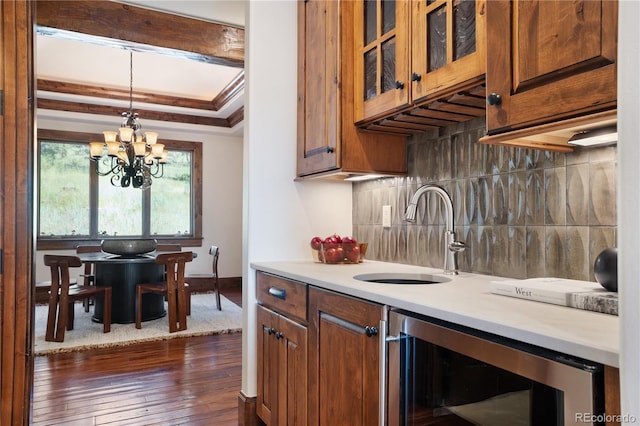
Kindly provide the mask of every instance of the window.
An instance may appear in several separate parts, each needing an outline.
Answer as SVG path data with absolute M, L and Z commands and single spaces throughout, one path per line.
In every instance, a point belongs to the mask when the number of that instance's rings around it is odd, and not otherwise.
M 73 248 L 80 243 L 110 238 L 155 238 L 161 241 L 177 242 L 185 246 L 200 246 L 202 238 L 202 201 L 202 148 L 201 143 L 193 142 L 162 140 L 170 153 L 162 178 L 154 178 L 148 190 L 116 187 L 111 184 L 111 176 L 98 176 L 88 154 L 88 141 L 101 140 L 98 135 L 83 133 L 39 130 L 37 151 L 38 165 L 38 217 L 37 221 L 38 249 L 54 249 Z

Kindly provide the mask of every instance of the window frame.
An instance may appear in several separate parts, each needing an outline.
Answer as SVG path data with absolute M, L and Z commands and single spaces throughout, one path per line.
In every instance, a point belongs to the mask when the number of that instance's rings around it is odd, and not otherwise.
M 164 236 L 157 238 L 158 243 L 177 243 L 184 247 L 202 247 L 202 231 L 202 142 L 197 142 L 161 139 L 169 151 L 173 150 L 190 151 L 192 155 L 192 198 L 191 203 L 193 235 L 188 237 L 174 236 L 176 237 Z M 98 176 L 91 171 L 90 178 L 91 191 L 90 196 L 91 211 L 90 230 L 91 236 L 79 238 L 53 236 L 37 236 L 36 245 L 36 250 L 75 249 L 78 245 L 91 243 L 96 244 L 105 239 L 115 238 L 124 239 L 135 239 L 139 237 L 104 237 L 97 234 L 97 197 L 95 189 L 98 185 Z M 88 153 L 88 142 L 103 140 L 103 135 L 91 133 L 38 129 L 35 149 L 36 155 L 34 169 L 35 183 L 37 194 L 35 206 L 37 210 L 37 219 L 34 223 L 38 235 L 39 228 L 40 204 L 39 157 L 41 140 L 48 141 L 70 143 L 81 143 L 87 145 L 87 161 L 90 161 Z M 150 194 L 146 194 L 143 205 L 149 205 Z M 143 222 L 148 222 L 150 218 L 146 214 L 143 218 Z M 138 238 L 155 238 L 152 236 L 142 236 Z M 140 191 L 140 189 L 126 188 L 128 190 Z M 171 166 L 169 161 L 167 167 Z

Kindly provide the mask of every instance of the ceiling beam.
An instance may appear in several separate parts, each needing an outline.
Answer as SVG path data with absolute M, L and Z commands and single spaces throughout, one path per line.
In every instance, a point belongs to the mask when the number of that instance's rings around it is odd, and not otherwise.
M 123 47 L 158 51 L 162 53 L 186 56 L 199 61 L 240 68 L 244 68 L 244 29 L 170 14 L 110 1 L 82 1 L 78 0 L 66 1 L 49 1 L 37 0 L 36 21 L 39 27 L 38 31 L 44 34 L 62 36 L 68 38 L 99 38 L 93 42 L 104 44 L 116 44 Z

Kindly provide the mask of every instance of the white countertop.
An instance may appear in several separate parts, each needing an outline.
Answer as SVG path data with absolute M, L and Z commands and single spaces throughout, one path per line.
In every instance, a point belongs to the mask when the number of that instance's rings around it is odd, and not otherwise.
M 392 263 L 369 261 L 354 265 L 338 264 L 330 265 L 306 261 L 252 262 L 252 268 L 309 284 L 458 324 L 619 368 L 619 320 L 617 316 L 493 294 L 489 290 L 489 281 L 507 279 L 486 275 L 462 273 L 457 276 L 444 276 L 439 269 Z M 382 284 L 355 280 L 353 276 L 364 273 L 412 273 L 433 274 L 452 279 L 450 282 L 439 284 L 413 285 Z

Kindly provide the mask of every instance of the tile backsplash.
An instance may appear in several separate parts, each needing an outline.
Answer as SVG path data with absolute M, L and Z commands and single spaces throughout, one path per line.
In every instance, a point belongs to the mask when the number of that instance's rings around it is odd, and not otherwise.
M 481 144 L 477 141 L 485 132 L 483 117 L 468 122 L 411 137 L 408 141 L 408 176 L 353 183 L 353 221 L 354 237 L 359 241 L 370 243 L 365 257 L 369 259 L 442 268 L 444 261 L 444 208 L 434 194 L 427 194 L 419 200 L 416 223 L 404 222 L 404 212 L 411 196 L 420 185 L 434 183 L 445 188 L 453 200 L 456 237 L 467 245 L 466 250 L 459 254 L 459 270 L 515 278 L 550 276 L 593 281 L 593 264 L 597 256 L 604 248 L 616 246 L 616 146 L 575 150 L 569 154 Z M 382 205 L 392 205 L 392 222 L 390 228 L 382 228 Z

